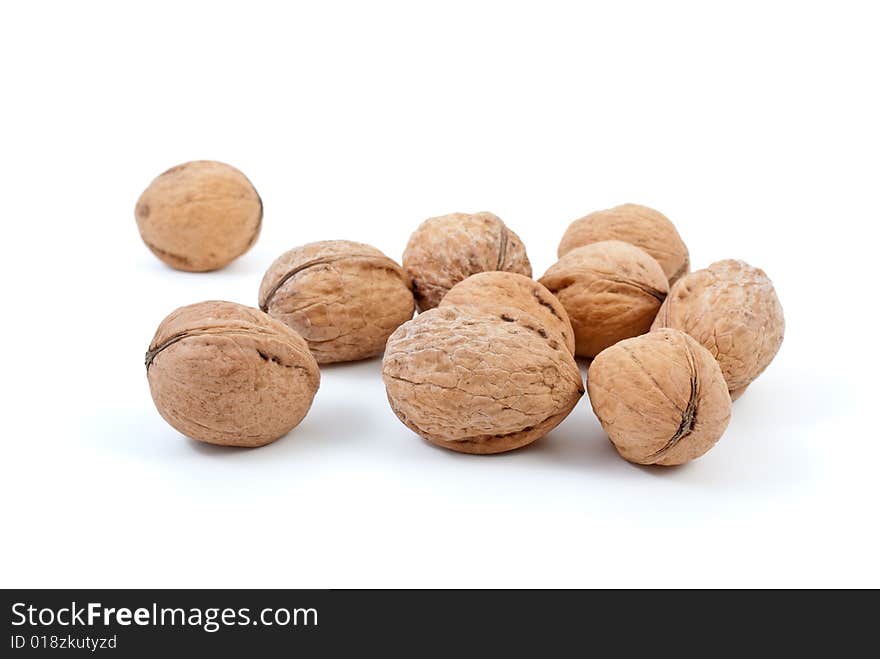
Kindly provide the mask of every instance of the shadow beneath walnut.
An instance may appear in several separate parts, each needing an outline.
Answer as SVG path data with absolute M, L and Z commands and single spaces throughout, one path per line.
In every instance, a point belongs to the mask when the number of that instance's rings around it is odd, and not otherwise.
M 246 447 L 219 445 L 200 441 L 181 435 L 183 439 L 192 450 L 199 454 L 218 457 L 228 455 L 233 455 L 245 452 L 253 451 L 265 447 Z
M 321 370 L 322 376 L 327 375 L 331 377 L 338 377 L 342 376 L 360 378 L 378 378 L 381 383 L 382 371 L 382 355 L 374 357 L 355 361 L 343 362 L 339 362 L 319 365 Z
M 544 437 L 525 449 L 543 460 L 567 466 L 571 466 L 579 470 L 596 469 L 608 471 L 621 461 L 593 412 L 586 391 L 573 410 L 560 425 Z M 586 384 L 587 372 L 593 359 L 578 357 L 576 360 L 583 380 Z
M 549 468 L 566 467 L 581 472 L 587 472 L 591 470 L 609 470 L 609 466 L 620 460 L 592 413 L 585 396 L 566 419 L 548 434 L 528 445 L 514 450 L 492 454 L 472 454 L 453 451 L 422 439 L 421 442 L 426 450 L 432 450 L 439 456 L 458 461 L 465 461 L 471 464 L 509 462 L 541 462 L 547 464 Z
M 589 412 L 579 406 L 560 426 L 543 438 L 524 449 L 532 456 L 556 466 L 568 467 L 585 472 L 599 470 L 608 472 L 621 460 L 598 424 L 593 425 L 588 417 L 584 418 Z
M 321 366 L 321 384 L 310 409 L 301 423 L 276 441 L 259 448 L 260 452 L 275 456 L 282 454 L 322 452 L 331 447 L 346 447 L 371 441 L 376 429 L 377 419 L 371 407 L 375 405 L 374 397 L 381 394 L 384 400 L 384 390 L 380 392 L 368 391 L 378 385 L 381 390 L 381 359 L 373 359 L 356 362 L 325 365 Z M 202 454 L 219 457 L 225 454 L 234 455 L 254 450 L 249 448 L 218 446 L 189 439 L 191 449 Z
M 230 263 L 218 269 L 202 272 L 193 272 L 176 269 L 155 257 L 146 250 L 138 260 L 137 266 L 141 269 L 152 274 L 170 274 L 178 278 L 189 277 L 193 279 L 220 278 L 237 278 L 235 277 L 262 275 L 266 265 L 259 256 L 248 253 L 237 258 Z M 254 302 L 243 302 L 250 305 L 255 306 Z

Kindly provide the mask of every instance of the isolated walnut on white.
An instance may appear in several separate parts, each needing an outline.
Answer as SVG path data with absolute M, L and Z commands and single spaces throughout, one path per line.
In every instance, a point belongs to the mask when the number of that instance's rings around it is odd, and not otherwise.
M 158 327 L 146 354 L 146 369 L 152 397 L 159 412 L 168 423 L 188 437 L 205 442 L 231 446 L 256 447 L 275 441 L 300 423 L 309 409 L 320 382 L 320 371 L 304 340 L 292 330 L 259 310 L 230 302 L 208 301 L 179 308 L 167 316 Z
M 171 168 L 153 180 L 137 201 L 135 212 L 138 227 L 144 243 L 158 258 L 175 269 L 196 272 L 215 270 L 223 267 L 246 252 L 256 241 L 260 232 L 263 213 L 262 200 L 251 183 L 242 172 L 227 164 L 214 161 L 192 161 Z

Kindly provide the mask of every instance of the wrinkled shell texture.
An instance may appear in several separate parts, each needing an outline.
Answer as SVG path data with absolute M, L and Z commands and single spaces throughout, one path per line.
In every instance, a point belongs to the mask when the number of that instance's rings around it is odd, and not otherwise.
M 690 264 L 688 250 L 671 221 L 661 213 L 651 208 L 635 204 L 626 204 L 595 212 L 573 222 L 566 231 L 559 245 L 558 252 L 559 257 L 578 247 L 597 242 L 608 240 L 620 240 L 634 245 L 642 249 L 658 261 L 671 285 L 689 270 Z
M 158 411 L 169 424 L 188 437 L 213 444 L 250 447 L 264 445 L 286 434 L 305 417 L 319 385 L 320 371 L 304 340 L 286 326 L 258 310 L 229 302 L 209 301 L 180 308 L 173 312 L 160 324 L 147 353 L 147 373 L 152 395 Z
M 295 330 L 306 339 L 312 352 L 320 364 L 364 359 L 381 354 L 389 336 L 394 330 L 413 316 L 414 300 L 400 266 L 376 248 L 357 242 L 335 240 L 308 244 L 286 252 L 273 263 L 264 276 L 259 293 L 260 308 Z
M 223 267 L 248 250 L 258 238 L 262 219 L 262 202 L 252 184 L 240 171 L 226 164 L 212 161 L 194 161 L 171 168 L 156 178 L 142 194 L 136 204 L 135 213 L 141 236 L 144 242 L 159 259 L 174 268 L 187 271 L 209 271 Z
M 531 277 L 532 271 L 524 246 L 519 237 L 504 224 L 501 219 L 491 213 L 482 212 L 474 214 L 457 213 L 428 219 L 421 224 L 410 238 L 403 256 L 403 268 L 411 282 L 418 308 L 423 311 L 436 307 L 446 293 L 457 283 L 476 273 L 490 271 L 509 271 Z
M 772 283 L 763 271 L 738 260 L 725 260 L 714 263 L 705 269 L 696 271 L 679 280 L 674 286 L 652 325 L 652 329 L 673 328 L 684 331 L 704 346 L 718 361 L 733 397 L 738 397 L 745 389 L 770 363 L 778 351 L 783 341 L 785 326 L 782 308 Z
M 444 447 L 467 453 L 495 453 L 521 447 L 545 435 L 568 415 L 583 393 L 583 384 L 577 365 L 565 346 L 534 317 L 514 309 L 491 315 L 472 310 L 448 306 L 425 312 L 402 326 L 389 338 L 383 362 L 383 378 L 391 407 L 404 424 L 427 440 Z
M 440 307 L 452 305 L 461 308 L 471 308 L 487 311 L 501 311 L 506 307 L 511 307 L 535 316 L 547 328 L 558 332 L 570 353 L 574 354 L 574 334 L 567 312 L 555 296 L 537 281 L 520 274 L 496 271 L 476 274 L 455 285 L 442 299 Z
M 731 401 L 720 368 L 711 354 L 690 337 L 678 330 L 663 330 L 623 341 L 604 351 L 592 362 L 588 374 L 588 392 L 593 409 L 620 455 L 629 461 L 641 464 L 676 465 L 685 463 L 706 453 L 719 439 L 728 425 L 731 411 Z
M 667 279 L 658 263 L 641 249 L 620 241 L 604 241 L 577 248 L 565 254 L 539 281 L 557 297 L 568 313 L 575 335 L 577 355 L 591 358 L 620 340 L 640 335 L 648 331 L 668 291 Z

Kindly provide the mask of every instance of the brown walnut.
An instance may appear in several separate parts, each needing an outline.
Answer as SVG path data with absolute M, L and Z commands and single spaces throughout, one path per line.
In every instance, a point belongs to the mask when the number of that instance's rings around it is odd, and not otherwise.
M 223 267 L 244 253 L 255 243 L 260 231 L 263 210 L 261 199 L 248 179 L 238 170 L 226 164 L 212 161 L 193 161 L 171 168 L 156 178 L 142 194 L 136 205 L 135 214 L 141 236 L 144 242 L 159 259 L 176 269 L 197 272 L 214 270 Z
M 519 273 L 531 277 L 531 267 L 524 247 L 518 236 L 506 226 L 500 218 L 489 212 L 482 212 L 474 214 L 456 213 L 425 220 L 411 236 L 403 255 L 403 268 L 412 283 L 412 287 L 419 310 L 423 311 L 436 307 L 446 292 L 459 282 L 476 273 L 488 271 L 506 271 Z
M 562 256 L 539 281 L 557 297 L 568 313 L 574 331 L 577 355 L 590 358 L 617 342 L 647 332 L 668 291 L 667 279 L 658 263 L 644 251 L 628 243 L 617 241 L 603 241 L 576 248 Z
M 146 354 L 147 375 L 153 399 L 160 414 L 173 427 L 188 437 L 213 444 L 249 447 L 265 445 L 284 435 L 304 419 L 319 385 L 320 371 L 304 340 L 291 329 L 256 309 L 229 302 L 209 301 L 178 308 L 161 322 Z
M 675 330 L 664 329 L 620 342 L 600 353 L 590 365 L 587 385 L 592 408 L 619 454 L 628 461 L 643 464 L 676 465 L 690 461 L 706 453 L 719 439 L 728 425 L 731 411 L 731 400 L 719 366 L 710 353 L 685 333 Z
M 651 208 L 635 204 L 624 204 L 608 209 L 594 212 L 571 223 L 561 240 L 558 250 L 559 257 L 578 247 L 597 242 L 608 240 L 620 240 L 634 245 L 642 249 L 658 261 L 671 285 L 689 270 L 689 255 L 688 250 L 671 221 L 661 213 Z
M 503 452 L 525 446 L 546 434 L 567 416 L 584 392 L 581 375 L 573 358 L 554 331 L 548 331 L 537 318 L 513 308 L 490 314 L 472 309 L 445 306 L 421 314 L 396 330 L 389 339 L 383 361 L 383 378 L 391 407 L 404 424 L 430 442 L 460 452 L 483 454 Z
M 280 256 L 267 270 L 260 286 L 259 303 L 261 309 L 292 328 L 305 338 L 318 363 L 329 363 L 364 359 L 381 354 L 389 335 L 404 322 L 413 317 L 414 299 L 400 266 L 377 249 L 366 244 L 341 240 L 311 243 L 291 250 Z
M 764 271 L 737 260 L 723 260 L 685 276 L 674 285 L 652 325 L 652 329 L 673 328 L 684 331 L 705 347 L 718 360 L 734 401 L 742 394 L 747 386 L 759 376 L 770 363 L 780 348 L 784 336 L 785 324 L 782 308 L 772 283 Z
M 554 329 L 560 334 L 569 352 L 574 353 L 574 334 L 567 312 L 558 299 L 540 283 L 524 275 L 508 272 L 495 271 L 475 274 L 455 285 L 442 299 L 440 307 L 451 305 L 463 308 L 472 308 L 493 311 L 509 307 L 513 307 L 534 316 L 542 322 L 545 327 Z

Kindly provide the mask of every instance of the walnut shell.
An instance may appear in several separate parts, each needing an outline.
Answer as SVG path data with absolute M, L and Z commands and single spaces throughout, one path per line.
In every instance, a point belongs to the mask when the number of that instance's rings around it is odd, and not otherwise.
M 383 362 L 383 378 L 391 407 L 404 424 L 430 442 L 460 452 L 481 454 L 496 453 L 522 447 L 545 435 L 567 416 L 584 392 L 581 376 L 575 361 L 553 332 L 548 332 L 538 319 L 515 309 L 489 314 L 471 309 L 445 306 L 419 315 L 396 330 L 389 339 Z
M 689 336 L 677 330 L 666 329 L 622 341 L 600 353 L 591 364 L 588 374 L 588 391 L 592 407 L 619 454 L 628 461 L 641 464 L 676 465 L 690 461 L 706 453 L 719 439 L 728 425 L 731 412 L 731 402 L 721 370 L 712 355 Z
M 255 243 L 260 231 L 263 210 L 261 199 L 248 179 L 238 170 L 227 164 L 211 161 L 193 161 L 171 168 L 156 178 L 141 195 L 136 205 L 135 214 L 142 240 L 156 256 L 171 267 L 181 270 L 198 272 L 219 269 L 243 254 Z
M 602 241 L 573 249 L 552 266 L 539 281 L 558 298 L 568 313 L 574 331 L 577 355 L 590 358 L 619 341 L 647 332 L 668 291 L 667 279 L 658 263 L 642 250 L 622 241 Z
M 305 338 L 318 363 L 330 363 L 363 359 L 380 355 L 389 336 L 399 325 L 413 317 L 414 299 L 400 266 L 377 249 L 362 243 L 340 240 L 331 240 L 312 243 L 290 250 L 279 257 L 267 270 L 260 286 L 259 303 L 261 309 L 289 326 Z
M 446 292 L 459 282 L 476 273 L 488 271 L 505 271 L 514 272 L 531 277 L 531 267 L 524 247 L 518 236 L 506 226 L 500 218 L 489 212 L 482 212 L 474 214 L 455 213 L 425 220 L 411 236 L 403 255 L 403 268 L 411 282 L 417 305 L 421 312 L 436 307 Z
M 739 397 L 748 385 L 758 377 L 770 363 L 780 348 L 784 336 L 785 324 L 782 308 L 772 283 L 763 270 L 753 267 L 742 261 L 722 260 L 685 276 L 674 285 L 652 325 L 652 330 L 669 327 L 684 331 L 704 346 L 718 361 L 733 398 Z
M 439 307 L 453 305 L 462 308 L 474 308 L 489 311 L 498 311 L 506 307 L 512 307 L 535 316 L 545 327 L 553 329 L 559 333 L 570 353 L 574 354 L 574 333 L 567 312 L 558 299 L 540 283 L 524 275 L 508 272 L 495 271 L 475 274 L 455 285 L 443 298 Z
M 291 329 L 256 309 L 229 302 L 209 301 L 178 308 L 161 322 L 146 354 L 147 375 L 153 399 L 162 417 L 177 430 L 191 438 L 214 444 L 250 447 L 265 445 L 285 435 L 303 419 L 319 386 L 320 371 L 304 340 Z
M 671 285 L 689 270 L 689 252 L 672 222 L 661 213 L 651 208 L 635 204 L 624 204 L 608 209 L 594 212 L 571 223 L 561 240 L 558 250 L 558 258 L 578 247 L 597 242 L 608 240 L 620 240 L 634 245 L 642 249 L 658 261 Z

